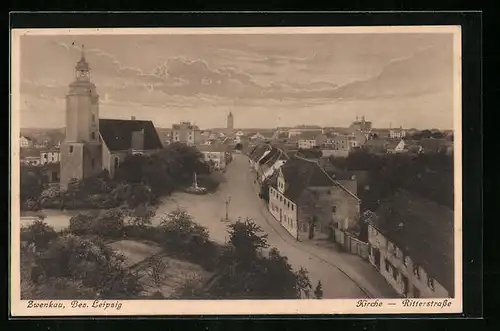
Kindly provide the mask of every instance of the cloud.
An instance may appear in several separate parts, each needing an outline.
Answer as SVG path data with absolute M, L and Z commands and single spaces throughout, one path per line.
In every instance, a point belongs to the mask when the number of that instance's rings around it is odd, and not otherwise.
M 429 94 L 442 93 L 451 93 L 452 85 L 452 68 L 453 64 L 451 54 L 444 53 L 442 50 L 434 47 L 425 47 L 408 56 L 395 59 L 391 61 L 381 69 L 378 74 L 365 80 L 356 81 L 339 87 L 332 93 L 331 97 L 336 98 L 360 99 L 381 98 L 404 97 L 412 97 Z

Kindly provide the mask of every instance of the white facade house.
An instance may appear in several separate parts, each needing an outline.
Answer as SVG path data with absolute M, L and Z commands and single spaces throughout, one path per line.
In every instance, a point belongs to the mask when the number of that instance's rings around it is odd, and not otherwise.
M 270 212 L 273 216 L 293 237 L 297 237 L 298 217 L 298 209 L 296 203 L 286 197 L 284 193 L 285 191 L 285 181 L 282 173 L 279 169 L 277 187 L 278 188 L 270 187 L 269 196 L 269 203 L 268 207 Z
M 299 139 L 298 142 L 298 148 L 305 149 L 310 149 L 316 146 L 317 144 L 315 139 Z
M 362 215 L 362 220 L 367 226 L 369 250 L 369 261 L 401 296 L 411 298 L 450 298 L 454 296 L 454 229 L 453 224 L 454 219 L 453 210 L 429 200 L 415 196 L 405 191 L 397 190 L 393 195 L 382 201 L 379 208 L 374 212 L 367 211 Z
M 54 163 L 60 162 L 60 152 L 55 150 L 51 151 L 41 151 L 40 154 L 40 162 L 41 164 Z
M 411 256 L 405 256 L 402 250 L 394 244 L 373 226 L 368 225 L 368 235 L 370 247 L 369 256 L 370 263 L 376 267 L 392 287 L 402 296 L 414 298 L 446 298 L 450 297 L 448 291 L 421 266 L 412 260 Z
M 393 139 L 397 139 L 404 138 L 406 135 L 406 130 L 400 128 L 398 129 L 393 129 L 389 130 L 389 137 Z

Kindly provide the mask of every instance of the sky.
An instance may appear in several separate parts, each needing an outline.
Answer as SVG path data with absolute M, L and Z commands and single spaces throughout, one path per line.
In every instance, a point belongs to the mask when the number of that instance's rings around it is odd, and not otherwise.
M 374 127 L 436 128 L 449 129 L 453 127 L 453 35 L 432 33 L 362 34 L 265 34 L 174 35 L 83 35 L 21 36 L 20 86 L 21 98 L 21 128 L 63 127 L 65 122 L 65 97 L 69 85 L 74 79 L 74 66 L 81 56 L 81 45 L 85 45 L 85 56 L 92 69 L 92 80 L 100 97 L 100 117 L 126 119 L 134 115 L 137 119 L 152 120 L 157 127 L 168 127 L 180 121 L 190 121 L 204 128 L 225 127 L 227 114 L 232 111 L 236 128 L 267 128 L 298 125 L 347 126 L 358 116 L 372 121 Z

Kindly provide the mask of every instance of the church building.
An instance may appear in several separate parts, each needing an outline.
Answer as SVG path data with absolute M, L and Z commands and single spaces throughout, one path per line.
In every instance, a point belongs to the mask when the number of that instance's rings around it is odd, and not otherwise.
M 126 156 L 132 153 L 151 153 L 163 148 L 160 139 L 152 121 L 140 121 L 133 118 L 131 120 L 99 119 L 99 96 L 96 91 L 96 87 L 91 81 L 91 70 L 82 50 L 82 55 L 75 67 L 75 79 L 69 86 L 69 91 L 66 97 L 66 136 L 60 147 L 60 185 L 62 189 L 67 189 L 69 183 L 73 180 L 79 180 L 96 176 L 104 170 L 108 171 L 112 177 L 116 169 Z

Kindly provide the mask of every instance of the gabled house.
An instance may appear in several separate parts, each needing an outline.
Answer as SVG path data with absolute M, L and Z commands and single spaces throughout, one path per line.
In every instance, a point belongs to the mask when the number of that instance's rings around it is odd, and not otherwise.
M 280 168 L 284 164 L 285 164 L 289 157 L 281 150 L 273 146 L 271 151 L 265 158 L 261 160 L 261 165 L 259 171 L 259 183 L 263 183 L 263 182 L 271 177 L 276 170 Z
M 259 162 L 263 157 L 269 153 L 270 147 L 268 144 L 260 144 L 256 146 L 255 146 L 253 150 L 250 152 L 249 157 L 249 163 L 252 170 L 257 171 L 259 163 Z
M 99 135 L 102 142 L 102 167 L 109 172 L 110 176 L 113 177 L 116 170 L 128 154 L 150 154 L 164 148 L 152 121 L 138 120 L 99 119 Z
M 331 235 L 334 228 L 348 229 L 356 226 L 359 215 L 360 199 L 337 181 L 330 177 L 317 162 L 295 156 L 282 165 L 269 180 L 269 210 L 276 220 L 294 237 L 298 240 L 302 240 Z
M 33 140 L 29 137 L 21 135 L 20 136 L 19 140 L 20 148 L 28 148 L 33 147 Z
M 389 141 L 386 148 L 388 154 L 389 153 L 400 153 L 407 152 L 406 145 L 406 143 L 404 139 L 400 139 L 402 140 Z
M 205 162 L 206 162 L 211 166 L 212 170 L 224 170 L 226 167 L 228 162 L 226 154 L 227 150 L 227 146 L 219 144 L 215 144 L 211 145 L 201 145 L 196 148 L 202 153 Z
M 368 228 L 369 256 L 370 263 L 375 266 L 397 292 L 403 296 L 414 298 L 449 298 L 454 296 L 454 212 L 450 209 L 404 191 L 398 190 L 391 196 L 384 200 L 375 212 L 368 212 L 363 215 L 361 221 L 367 224 Z

